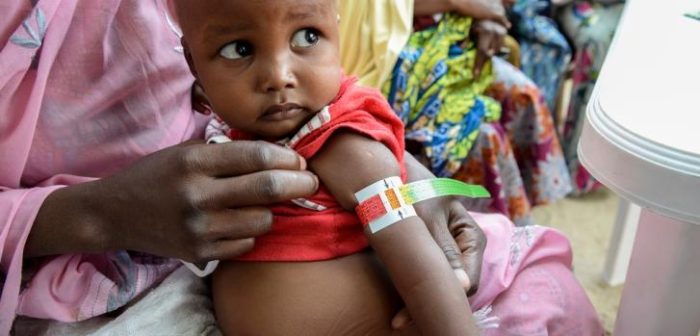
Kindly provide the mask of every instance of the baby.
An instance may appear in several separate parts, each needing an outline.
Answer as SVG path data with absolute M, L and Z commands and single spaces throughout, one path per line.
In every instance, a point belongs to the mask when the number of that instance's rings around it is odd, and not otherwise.
M 373 233 L 361 223 L 354 211 L 358 203 L 355 193 L 377 181 L 396 176 L 405 182 L 403 126 L 378 91 L 357 86 L 352 78 L 344 77 L 340 64 L 337 0 L 177 0 L 176 6 L 183 34 L 183 44 L 189 65 L 217 117 L 207 130 L 211 142 L 246 140 L 272 141 L 292 148 L 306 159 L 309 169 L 319 177 L 322 186 L 314 197 L 279 204 L 273 207 L 274 220 L 271 232 L 256 239 L 253 250 L 237 259 L 223 262 L 214 274 L 212 285 L 216 313 L 222 332 L 232 335 L 298 335 L 391 334 L 390 321 L 403 302 L 423 335 L 477 335 L 466 296 L 443 253 L 434 241 L 420 217 L 412 216 Z

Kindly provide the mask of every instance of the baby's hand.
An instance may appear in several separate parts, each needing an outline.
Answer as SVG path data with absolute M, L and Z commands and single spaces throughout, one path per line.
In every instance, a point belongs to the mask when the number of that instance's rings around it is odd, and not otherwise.
M 477 53 L 474 65 L 473 74 L 477 79 L 480 75 L 482 70 L 487 61 L 498 52 L 500 51 L 504 43 L 505 36 L 507 35 L 507 27 L 497 21 L 487 20 L 478 20 L 473 23 L 471 30 L 471 34 L 476 38 Z

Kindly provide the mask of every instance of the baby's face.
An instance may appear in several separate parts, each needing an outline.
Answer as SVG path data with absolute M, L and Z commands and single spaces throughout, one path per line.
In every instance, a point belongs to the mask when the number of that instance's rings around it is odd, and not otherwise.
M 332 100 L 338 92 L 342 73 L 339 58 L 339 38 L 335 0 L 178 0 L 177 7 L 180 21 L 184 34 L 185 47 L 189 50 L 189 62 L 194 74 L 199 80 L 215 112 L 231 127 L 267 138 L 277 139 L 289 136 Z

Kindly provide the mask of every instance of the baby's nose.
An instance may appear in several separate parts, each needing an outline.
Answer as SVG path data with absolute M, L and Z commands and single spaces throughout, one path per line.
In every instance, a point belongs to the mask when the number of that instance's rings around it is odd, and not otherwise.
M 289 60 L 285 57 L 279 57 L 264 65 L 263 74 L 261 77 L 260 88 L 262 92 L 272 92 L 281 91 L 285 89 L 291 89 L 296 87 L 297 83 Z

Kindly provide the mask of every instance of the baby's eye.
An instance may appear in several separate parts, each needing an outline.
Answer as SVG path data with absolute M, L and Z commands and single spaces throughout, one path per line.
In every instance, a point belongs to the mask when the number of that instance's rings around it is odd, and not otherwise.
M 252 47 L 249 43 L 245 42 L 231 42 L 222 47 L 219 52 L 219 55 L 224 58 L 232 60 L 241 58 L 249 56 L 252 52 Z
M 314 29 L 309 28 L 305 28 L 298 31 L 294 34 L 292 38 L 291 45 L 294 47 L 308 48 L 314 45 L 318 42 L 319 38 L 318 32 Z

